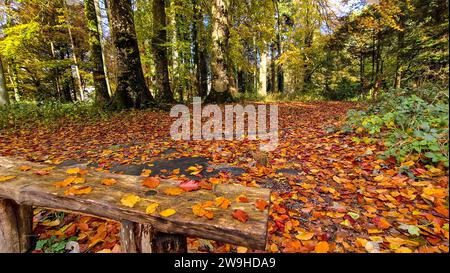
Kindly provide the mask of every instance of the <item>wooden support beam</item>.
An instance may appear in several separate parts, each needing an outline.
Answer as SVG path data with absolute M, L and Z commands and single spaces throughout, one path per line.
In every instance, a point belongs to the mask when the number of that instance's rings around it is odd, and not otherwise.
M 30 238 L 32 231 L 32 206 L 18 205 L 13 200 L 5 199 L 0 199 L 0 253 L 23 253 L 28 251 L 30 247 Z
M 187 240 L 185 236 L 165 233 L 156 231 L 151 225 L 135 223 L 127 221 L 123 221 L 120 233 L 122 251 L 128 253 L 187 253 Z

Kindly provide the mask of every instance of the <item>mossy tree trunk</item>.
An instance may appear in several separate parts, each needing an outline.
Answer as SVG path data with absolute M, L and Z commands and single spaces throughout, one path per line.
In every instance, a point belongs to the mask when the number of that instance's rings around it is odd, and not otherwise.
M 114 98 L 114 106 L 119 109 L 128 108 L 144 108 L 154 103 L 154 99 L 145 83 L 137 40 L 134 22 L 131 0 L 109 0 L 108 6 L 110 17 L 110 23 L 112 34 L 112 39 L 116 56 L 117 68 L 117 87 Z
M 157 97 L 158 101 L 167 103 L 171 103 L 175 101 L 173 95 L 170 85 L 169 77 L 167 49 L 165 45 L 167 42 L 167 31 L 166 29 L 167 25 L 166 21 L 165 2 L 164 0 L 153 0 L 153 32 L 152 45 L 153 55 L 156 67 L 156 81 L 155 85 Z
M 4 72 L 2 64 L 2 60 L 0 56 L 0 106 L 8 105 L 9 103 L 9 99 L 7 90 L 6 85 L 6 81 Z

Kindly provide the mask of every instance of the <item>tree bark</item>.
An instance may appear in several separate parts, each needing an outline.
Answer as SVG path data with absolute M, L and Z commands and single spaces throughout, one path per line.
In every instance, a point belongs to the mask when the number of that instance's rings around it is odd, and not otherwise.
M 6 81 L 2 63 L 2 60 L 0 56 L 0 106 L 9 105 L 9 98 L 6 86 Z
M 229 65 L 227 56 L 229 48 L 229 33 L 230 21 L 228 12 L 230 3 L 229 0 L 213 0 L 212 5 L 212 48 L 211 57 L 212 89 L 206 101 L 222 103 L 232 100 L 231 89 L 232 84 L 229 75 Z
M 259 74 L 259 78 L 258 95 L 263 97 L 267 95 L 267 51 L 265 43 L 264 45 L 260 50 L 260 59 Z
M 171 90 L 169 78 L 167 49 L 165 45 L 167 42 L 167 40 L 165 2 L 164 0 L 153 0 L 153 30 L 152 47 L 154 59 L 155 64 L 157 73 L 156 74 L 156 81 L 155 85 L 158 102 L 159 101 L 166 103 L 171 103 L 175 101 Z
M 117 78 L 117 89 L 114 98 L 114 103 L 115 107 L 120 109 L 125 108 L 144 108 L 152 104 L 154 100 L 146 85 L 141 63 L 135 28 L 132 8 L 130 0 L 110 0 L 108 7 L 110 14 L 110 23 L 112 34 L 112 39 L 114 46 L 116 56 L 118 77 Z
M 194 12 L 194 19 L 192 31 L 193 38 L 194 59 L 194 63 L 196 70 L 196 80 L 197 94 L 204 99 L 207 95 L 208 90 L 207 81 L 207 65 L 205 48 L 203 36 L 204 34 L 204 27 L 203 16 L 202 12 L 201 5 L 199 5 L 198 0 L 194 0 L 192 1 Z
M 106 81 L 105 73 L 103 67 L 103 60 L 102 53 L 101 40 L 95 7 L 94 0 L 85 0 L 85 14 L 88 26 L 89 34 L 89 42 L 91 49 L 91 59 L 93 66 L 93 73 L 94 85 L 96 93 L 95 99 L 97 103 L 103 104 L 109 100 L 110 98 Z

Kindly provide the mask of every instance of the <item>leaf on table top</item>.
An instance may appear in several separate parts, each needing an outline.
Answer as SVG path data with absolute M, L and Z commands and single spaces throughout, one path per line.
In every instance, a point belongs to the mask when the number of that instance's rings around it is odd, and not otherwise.
M 34 174 L 44 176 L 42 175 L 47 175 L 51 172 L 50 171 L 54 169 L 56 167 L 47 167 L 45 168 L 41 168 L 43 169 L 36 170 L 33 172 Z
M 74 179 L 73 184 L 82 184 L 86 182 L 86 179 L 83 177 L 76 177 L 78 178 Z
M 244 195 L 241 195 L 237 197 L 236 200 L 238 202 L 244 203 L 248 203 L 249 201 L 248 197 Z
M 148 178 L 147 178 L 142 181 L 142 185 L 148 188 L 153 189 L 154 189 L 160 185 L 160 180 L 158 178 L 154 177 L 150 177 Z
M 194 191 L 199 189 L 200 187 L 200 183 L 194 180 L 188 180 L 190 181 L 182 182 L 180 183 L 179 187 L 186 191 Z
M 176 196 L 181 194 L 185 192 L 184 190 L 178 187 L 170 187 L 172 188 L 168 188 L 165 190 L 164 191 L 165 194 L 171 196 Z
M 213 212 L 212 212 L 209 210 L 207 208 L 213 205 L 212 202 L 210 202 L 206 201 L 208 202 L 199 203 L 193 206 L 192 208 L 193 214 L 199 217 L 205 217 L 208 219 L 212 219 L 214 216 Z
M 233 217 L 238 220 L 245 223 L 246 222 L 247 222 L 249 218 L 248 214 L 244 211 L 239 209 L 236 209 L 232 214 Z
M 77 177 L 76 176 L 72 176 L 67 178 L 63 181 L 54 183 L 55 186 L 59 188 L 64 187 L 66 187 L 70 185 L 74 182 Z
M 67 169 L 66 172 L 68 174 L 76 174 L 80 173 L 81 169 L 79 168 L 69 168 L 71 169 Z
M 127 194 L 123 196 L 121 200 L 121 204 L 128 207 L 132 208 L 134 207 L 136 203 L 138 203 L 141 199 L 140 197 L 132 194 Z
M 176 212 L 176 210 L 174 209 L 167 209 L 165 210 L 160 212 L 160 215 L 164 217 L 168 217 L 175 214 Z
M 224 197 L 219 197 L 215 199 L 215 205 L 220 208 L 222 209 L 226 209 L 230 206 L 231 202 L 230 200 Z
M 102 179 L 101 183 L 104 185 L 109 186 L 116 184 L 118 182 L 115 179 L 111 178 L 105 178 L 107 179 Z
M 263 211 L 268 207 L 269 203 L 266 201 L 262 200 L 258 200 L 255 202 L 255 206 L 259 211 Z
M 153 214 L 156 210 L 159 205 L 159 203 L 153 203 L 149 205 L 146 208 L 146 214 Z
M 0 176 L 0 182 L 3 182 L 16 178 L 16 176 Z
M 28 171 L 32 169 L 32 167 L 31 166 L 23 165 L 25 166 L 21 166 L 20 165 L 19 170 L 24 171 Z
M 66 195 L 80 195 L 89 194 L 91 191 L 92 193 L 92 188 L 89 186 L 81 186 L 77 185 L 70 188 L 63 193 Z

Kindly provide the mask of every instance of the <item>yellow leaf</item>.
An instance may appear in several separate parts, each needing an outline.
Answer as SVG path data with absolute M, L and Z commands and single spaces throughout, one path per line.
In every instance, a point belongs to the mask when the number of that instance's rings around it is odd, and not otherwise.
M 406 247 L 400 247 L 394 251 L 396 252 L 394 253 L 412 253 L 412 250 Z
M 164 191 L 165 194 L 171 196 L 176 196 L 181 194 L 185 192 L 182 188 L 174 187 L 173 188 L 169 188 L 165 190 Z
M 85 178 L 80 177 L 76 178 L 73 182 L 73 184 L 81 184 L 85 183 Z
M 70 169 L 69 169 L 65 172 L 68 174 L 77 174 L 82 170 L 79 168 L 72 168 Z
M 231 202 L 227 198 L 221 197 L 219 197 L 215 199 L 215 205 L 220 208 L 225 209 L 226 209 L 230 206 Z
M 128 207 L 132 208 L 134 207 L 136 203 L 138 203 L 141 199 L 140 197 L 132 194 L 126 194 L 121 200 L 121 204 Z
M 3 182 L 16 178 L 16 176 L 0 176 L 0 182 Z
M 167 209 L 165 210 L 161 212 L 160 211 L 160 215 L 164 217 L 168 217 L 176 213 L 176 210 L 174 209 Z
M 52 227 L 60 225 L 60 220 L 58 219 L 51 221 L 44 221 L 41 223 L 43 226 Z
M 299 234 L 295 236 L 297 239 L 302 240 L 306 240 L 304 241 L 308 240 L 312 239 L 312 238 L 314 235 L 314 233 L 310 232 L 300 232 Z
M 154 213 L 159 205 L 159 203 L 153 203 L 149 205 L 148 205 L 146 209 L 146 214 L 150 214 Z
M 237 253 L 247 253 L 248 249 L 246 247 L 238 246 L 237 249 Z

